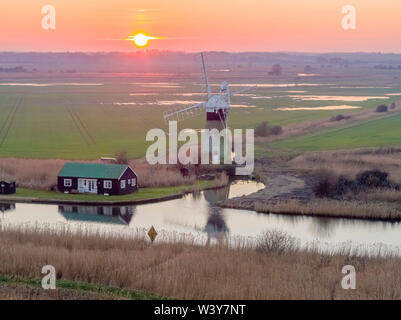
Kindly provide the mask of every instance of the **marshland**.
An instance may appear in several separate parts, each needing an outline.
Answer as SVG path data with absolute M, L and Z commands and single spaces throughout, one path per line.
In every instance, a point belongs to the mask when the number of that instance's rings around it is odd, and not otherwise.
M 163 111 L 199 101 L 205 97 L 198 62 L 192 54 L 178 56 L 182 63 L 179 72 L 156 55 L 152 75 L 131 67 L 131 62 L 142 59 L 129 54 L 117 59 L 110 53 L 107 68 L 100 71 L 99 64 L 75 64 L 72 54 L 60 58 L 74 73 L 61 72 L 58 62 L 45 64 L 22 52 L 19 61 L 25 61 L 27 70 L 35 66 L 40 72 L 4 73 L 0 83 L 0 179 L 17 181 L 17 193 L 11 197 L 0 196 L 0 298 L 80 298 L 107 299 L 111 298 L 258 299 L 399 299 L 401 224 L 401 110 L 398 68 L 377 72 L 376 64 L 393 63 L 393 57 L 384 55 L 344 54 L 339 61 L 333 55 L 294 55 L 209 53 L 210 78 L 213 85 L 227 79 L 234 90 L 254 85 L 259 87 L 253 92 L 233 96 L 229 122 L 231 128 L 255 128 L 255 172 L 243 181 L 232 180 L 223 172 L 214 172 L 211 180 L 201 179 L 204 173 L 193 168 L 184 176 L 180 166 L 149 165 L 144 158 L 147 146 L 146 133 L 151 128 L 167 128 L 162 118 Z M 123 162 L 131 165 L 138 174 L 139 192 L 126 196 L 73 195 L 56 192 L 57 174 L 67 161 L 100 162 L 102 157 L 121 157 Z M 38 289 L 41 267 L 46 264 L 55 265 L 60 285 L 55 293 L 45 293 Z M 341 267 L 348 264 L 354 265 L 358 273 L 358 290 L 341 290 Z M 149 204 L 106 204 L 105 201 L 138 201 L 171 197 L 177 198 Z M 204 128 L 204 116 L 180 123 L 180 128 Z M 153 224 L 159 234 L 152 245 L 146 233 Z M 280 63 L 284 72 L 280 75 L 268 75 L 274 63 Z M 96 206 L 62 203 L 71 200 L 100 202 Z M 55 200 L 52 204 L 20 203 L 33 200 Z M 307 65 L 314 71 L 309 75 L 304 71 Z M 0 58 L 16 59 L 3 53 Z

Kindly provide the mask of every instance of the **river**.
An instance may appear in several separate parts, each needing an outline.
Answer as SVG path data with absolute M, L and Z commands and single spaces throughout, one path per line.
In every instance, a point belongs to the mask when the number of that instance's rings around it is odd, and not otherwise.
M 203 243 L 220 241 L 228 238 L 237 241 L 243 241 L 254 243 L 256 238 L 265 230 L 276 229 L 284 231 L 298 239 L 301 246 L 315 247 L 323 251 L 331 251 L 346 246 L 369 252 L 376 252 L 380 250 L 387 250 L 399 255 L 399 245 L 401 241 L 401 223 L 329 218 L 320 218 L 256 213 L 255 211 L 220 208 L 213 204 L 217 201 L 249 194 L 264 188 L 263 184 L 253 181 L 233 181 L 230 185 L 224 188 L 203 191 L 197 194 L 189 194 L 179 199 L 134 206 L 90 206 L 14 203 L 10 204 L 4 203 L 0 204 L 0 222 L 5 227 L 28 227 L 55 228 L 66 227 L 73 230 L 77 228 L 122 234 L 132 234 L 136 232 L 146 232 L 152 225 L 159 234 L 157 241 L 163 241 L 163 238 L 175 239 L 182 234 L 191 237 L 193 241 Z

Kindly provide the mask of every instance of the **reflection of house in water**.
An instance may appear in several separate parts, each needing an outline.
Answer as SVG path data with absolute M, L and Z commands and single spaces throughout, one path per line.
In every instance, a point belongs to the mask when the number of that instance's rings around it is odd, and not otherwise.
M 207 243 L 208 245 L 213 238 L 219 241 L 226 240 L 229 230 L 225 221 L 224 216 L 220 207 L 215 207 L 214 205 L 217 201 L 224 200 L 228 198 L 229 190 L 229 186 L 223 188 L 210 190 L 205 190 L 204 193 L 205 200 L 209 203 L 208 219 L 206 225 L 203 230 L 208 236 Z
M 136 208 L 133 206 L 91 206 L 79 205 L 75 206 L 65 205 L 60 205 L 57 210 L 68 220 L 72 221 L 95 222 L 100 223 L 119 224 L 128 225 L 130 222 L 134 214 Z
M 7 211 L 14 210 L 15 210 L 15 203 L 0 203 L 0 212 L 4 212 L 3 213 Z

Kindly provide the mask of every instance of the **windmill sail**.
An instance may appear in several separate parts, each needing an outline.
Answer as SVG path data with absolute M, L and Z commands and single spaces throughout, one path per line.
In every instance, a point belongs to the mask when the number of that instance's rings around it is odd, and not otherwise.
M 177 122 L 191 118 L 201 114 L 204 111 L 205 103 L 203 102 L 191 106 L 189 107 L 173 110 L 167 111 L 163 113 L 163 117 L 166 122 L 171 121 L 177 121 Z
M 201 53 L 202 65 L 204 74 L 206 85 L 206 87 L 208 99 L 211 97 L 211 91 L 208 78 L 207 70 L 205 60 L 205 56 L 203 52 Z
M 207 94 L 207 98 L 205 102 L 198 103 L 188 107 L 163 112 L 163 117 L 166 122 L 171 121 L 182 121 L 199 115 L 206 111 L 206 121 L 218 121 L 224 123 L 224 127 L 227 127 L 227 123 L 228 113 L 231 108 L 230 103 L 231 103 L 230 98 L 231 95 L 239 94 L 257 88 L 257 86 L 247 87 L 233 93 L 230 93 L 229 84 L 225 81 L 222 82 L 220 88 L 220 93 L 212 95 L 207 72 L 206 57 L 204 53 L 201 53 L 203 71 L 206 85 Z
M 247 87 L 243 89 L 236 91 L 230 94 L 232 95 L 244 93 L 248 91 L 253 90 L 258 88 L 258 86 L 250 86 L 252 87 Z

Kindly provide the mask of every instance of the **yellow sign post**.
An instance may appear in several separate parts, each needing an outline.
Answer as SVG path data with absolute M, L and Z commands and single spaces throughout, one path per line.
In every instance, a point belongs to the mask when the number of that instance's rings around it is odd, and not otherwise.
M 158 234 L 153 226 L 152 226 L 148 232 L 148 235 L 150 239 L 152 242 L 153 243 L 155 239 Z

